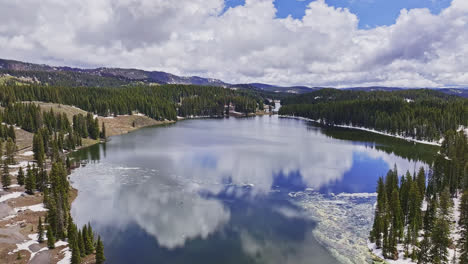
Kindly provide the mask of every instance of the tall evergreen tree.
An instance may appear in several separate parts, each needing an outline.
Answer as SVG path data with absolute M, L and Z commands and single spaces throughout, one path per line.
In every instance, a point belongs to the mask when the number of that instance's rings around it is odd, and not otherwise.
M 47 244 L 49 249 L 54 249 L 55 247 L 55 237 L 53 233 L 53 231 L 50 224 L 49 226 L 48 224 L 47 233 Z
M 19 167 L 17 178 L 17 181 L 20 186 L 23 186 L 25 183 L 25 177 L 24 172 L 22 167 Z
M 9 126 L 8 131 L 8 137 L 12 139 L 13 142 L 17 141 L 16 140 L 16 135 L 15 130 L 13 126 Z
M 94 251 L 94 243 L 92 235 L 90 234 L 90 230 L 92 233 L 92 229 L 91 231 L 89 227 L 90 226 L 84 225 L 82 230 L 82 234 L 84 242 L 86 255 L 89 255 L 93 253 Z
M 43 139 L 44 137 L 41 131 L 40 130 L 34 135 L 33 140 L 33 147 L 34 157 L 37 162 L 40 166 L 44 163 L 45 155 L 44 143 Z
M 422 203 L 422 199 L 421 195 L 419 191 L 418 182 L 414 180 L 411 184 L 409 195 L 409 199 L 408 232 L 407 236 L 411 239 L 409 241 L 412 246 L 413 251 L 412 252 L 412 258 L 415 258 L 416 253 L 414 249 L 418 246 L 418 242 L 419 232 L 421 228 L 422 222 L 421 209 Z
M 395 188 L 392 193 L 392 198 L 390 201 L 392 212 L 392 227 L 394 231 L 395 240 L 398 242 L 403 238 L 403 232 L 404 228 L 403 219 L 400 202 L 398 189 Z
M 38 242 L 41 243 L 44 241 L 44 229 L 42 224 L 42 220 L 40 216 L 39 218 L 38 227 L 37 226 L 38 232 Z
M 14 164 L 15 162 L 14 155 L 16 151 L 16 145 L 13 140 L 12 138 L 8 138 L 6 145 L 6 160 L 8 164 Z
M 72 252 L 71 264 L 80 264 L 81 260 L 80 250 L 79 249 L 78 242 L 77 240 L 73 240 L 70 245 Z
M 80 250 L 81 256 L 81 257 L 85 257 L 86 255 L 85 251 L 86 252 L 84 240 L 82 234 L 82 230 L 79 230 L 78 233 L 78 245 Z
M 409 206 L 409 196 L 410 190 L 413 180 L 409 171 L 407 171 L 406 176 L 402 177 L 401 181 L 400 194 L 399 192 L 400 197 L 402 212 L 404 220 L 404 224 L 407 224 L 408 220 L 407 218 L 408 214 Z
M 103 264 L 105 260 L 104 251 L 104 246 L 103 244 L 100 236 L 98 236 L 98 239 L 96 247 L 96 264 Z
M 383 177 L 379 177 L 377 185 L 377 203 L 375 209 L 374 223 L 370 238 L 371 242 L 376 243 L 377 248 L 382 248 L 382 233 L 387 230 L 384 230 L 384 223 L 386 216 L 387 203 L 385 187 Z
M 449 259 L 449 255 L 448 248 L 451 244 L 450 233 L 451 205 L 450 192 L 447 186 L 441 194 L 439 199 L 440 201 L 440 207 L 437 213 L 432 233 L 432 243 L 431 256 L 433 263 L 447 263 Z
M 418 172 L 416 179 L 421 196 L 423 197 L 425 196 L 426 182 L 426 176 L 425 172 L 424 167 L 421 167 Z
M 7 165 L 6 159 L 3 163 L 2 178 L 2 185 L 4 189 L 8 189 L 11 184 L 11 180 L 9 172 L 8 163 Z
M 32 169 L 30 167 L 28 163 L 27 175 L 26 178 L 26 183 L 25 188 L 27 193 L 31 195 L 35 193 L 34 192 L 36 189 L 36 181 L 35 176 Z

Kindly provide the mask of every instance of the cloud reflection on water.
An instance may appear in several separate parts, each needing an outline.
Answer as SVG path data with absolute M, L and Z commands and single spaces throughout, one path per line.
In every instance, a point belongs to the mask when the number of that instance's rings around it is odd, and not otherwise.
M 74 186 L 80 190 L 80 194 L 73 204 L 72 211 L 74 215 L 82 215 L 77 219 L 92 219 L 95 224 L 103 226 L 109 225 L 122 230 L 129 224 L 137 224 L 156 239 L 161 246 L 168 248 L 182 247 L 190 239 L 201 238 L 205 239 L 228 223 L 231 217 L 230 209 L 224 205 L 222 201 L 206 197 L 201 193 L 209 193 L 215 196 L 226 192 L 235 193 L 242 189 L 233 186 L 251 185 L 249 193 L 251 199 L 260 196 L 266 196 L 274 189 L 275 175 L 281 174 L 287 176 L 297 171 L 302 177 L 302 181 L 310 188 L 318 189 L 329 184 L 342 181 L 345 173 L 351 170 L 355 161 L 353 154 L 360 153 L 374 160 L 382 160 L 391 168 L 395 163 L 401 172 L 408 170 L 413 171 L 414 163 L 398 156 L 347 141 L 334 139 L 321 134 L 319 129 L 306 129 L 302 121 L 292 120 L 280 120 L 276 117 L 247 120 L 206 120 L 186 121 L 167 128 L 146 129 L 120 137 L 115 137 L 107 146 L 106 157 L 98 164 L 90 164 L 75 171 L 72 176 Z M 244 242 L 254 242 L 245 233 Z M 99 210 L 93 209 L 99 204 Z

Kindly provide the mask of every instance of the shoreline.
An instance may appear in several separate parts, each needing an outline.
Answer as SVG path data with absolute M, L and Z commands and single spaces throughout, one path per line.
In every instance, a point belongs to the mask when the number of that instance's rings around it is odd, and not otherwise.
M 46 214 L 46 210 L 43 203 L 43 193 L 37 192 L 33 195 L 29 195 L 25 193 L 25 187 L 16 184 L 17 169 L 27 163 L 31 164 L 35 163 L 31 154 L 25 155 L 32 146 L 27 146 L 18 150 L 15 154 L 16 165 L 10 165 L 10 176 L 12 179 L 12 185 L 7 189 L 0 188 L 2 201 L 0 203 L 0 258 L 13 263 L 34 263 L 46 255 L 51 263 L 69 263 L 71 256 L 67 242 L 61 241 L 57 241 L 55 249 L 47 249 L 46 242 L 39 244 L 35 238 L 37 235 L 37 222 L 40 216 L 42 219 Z M 88 138 L 83 140 L 83 145 L 76 148 L 75 150 L 64 152 L 64 156 L 68 157 L 73 153 L 95 145 L 108 141 L 111 137 L 130 133 L 143 128 L 168 125 L 176 123 L 176 121 L 157 121 L 155 120 L 149 123 L 144 123 L 134 127 L 122 127 L 113 131 L 105 140 L 100 139 L 94 140 Z M 69 198 L 70 207 L 79 194 L 79 190 L 70 183 Z M 93 261 L 95 255 L 90 255 L 82 261 Z M 67 176 L 70 181 L 70 175 L 77 167 L 73 166 Z M 47 168 L 51 166 L 50 160 L 47 160 Z M 105 117 L 98 117 L 101 124 Z M 21 259 L 17 259 L 18 254 L 21 254 Z
M 331 125 L 329 126 L 335 127 L 351 129 L 359 130 L 390 137 L 406 140 L 406 141 L 429 145 L 436 146 L 440 147 L 442 145 L 440 143 L 422 140 L 418 140 L 413 138 L 387 133 L 363 127 L 359 127 L 346 125 Z M 308 118 L 296 116 L 280 115 L 278 116 L 281 118 L 286 118 L 300 120 L 312 122 L 319 124 L 321 124 L 320 121 Z

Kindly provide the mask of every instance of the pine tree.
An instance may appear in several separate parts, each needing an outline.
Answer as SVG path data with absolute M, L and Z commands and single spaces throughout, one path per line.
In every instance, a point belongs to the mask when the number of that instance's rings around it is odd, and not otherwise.
M 55 239 L 52 229 L 50 225 L 48 225 L 47 232 L 47 244 L 49 249 L 51 249 L 55 248 Z
M 420 244 L 420 248 L 418 254 L 418 264 L 426 264 L 431 262 L 431 254 L 430 256 L 431 248 L 431 234 L 424 234 L 424 235 L 423 239 Z
M 24 172 L 22 167 L 19 167 L 17 178 L 17 181 L 20 186 L 23 186 L 25 183 L 25 179 Z
M 403 237 L 403 230 L 404 228 L 403 219 L 400 202 L 398 189 L 395 188 L 392 193 L 391 206 L 393 219 L 392 220 L 392 228 L 394 231 L 394 238 L 397 242 L 401 240 Z
M 78 242 L 77 240 L 73 240 L 70 245 L 72 250 L 72 253 L 71 264 L 80 264 L 81 260 L 80 250 L 79 249 Z
M 408 217 L 407 219 L 409 207 L 409 196 L 410 188 L 412 184 L 413 180 L 409 171 L 407 171 L 406 176 L 401 179 L 400 196 L 402 212 L 405 225 L 408 221 Z
M 3 164 L 2 179 L 2 185 L 4 189 L 8 189 L 11 184 L 11 178 L 10 178 L 8 165 L 6 161 L 6 159 Z
M 32 169 L 30 167 L 28 163 L 27 175 L 26 178 L 26 184 L 25 188 L 27 193 L 31 195 L 35 193 L 34 192 L 36 189 L 36 181 L 35 176 Z
M 105 260 L 104 251 L 104 246 L 101 240 L 101 238 L 99 235 L 98 238 L 96 249 L 96 264 L 103 264 Z
M 463 193 L 463 194 L 461 198 L 459 210 L 460 210 L 460 214 L 459 225 L 461 230 L 460 234 L 460 238 L 458 242 L 458 249 L 460 253 L 460 259 L 459 263 L 468 263 L 468 190 Z
M 398 254 L 397 245 L 403 235 L 403 226 L 401 210 L 400 201 L 398 191 L 395 187 L 392 193 L 392 198 L 390 201 L 390 207 L 392 214 L 391 222 L 390 233 L 388 237 L 388 241 L 386 251 L 386 257 L 390 259 L 398 259 Z
M 37 227 L 38 231 L 38 242 L 41 243 L 44 241 L 44 231 L 42 223 L 41 217 L 39 217 L 38 228 Z
M 16 145 L 12 139 L 13 138 L 8 138 L 6 145 L 6 160 L 8 164 L 14 164 L 15 162 L 14 155 L 16 151 Z
M 441 194 L 439 199 L 440 201 L 440 205 L 434 225 L 432 233 L 432 241 L 431 258 L 434 263 L 447 263 L 449 255 L 448 248 L 451 244 L 450 233 L 451 204 L 450 193 L 447 186 Z
M 89 226 L 84 225 L 83 230 L 82 228 L 82 233 L 85 246 L 85 251 L 86 255 L 89 255 L 93 253 L 94 251 L 94 242 L 92 236 L 92 234 L 90 234 L 90 230 L 92 232 L 89 227 Z
M 35 134 L 33 138 L 33 147 L 34 157 L 38 164 L 41 165 L 44 163 L 45 155 L 44 143 L 43 138 L 41 131 L 37 131 L 39 132 Z
M 86 256 L 85 252 L 86 252 L 84 240 L 82 234 L 82 230 L 79 230 L 78 233 L 78 244 L 80 251 L 81 257 L 85 257 Z
M 418 172 L 416 179 L 421 196 L 422 197 L 426 196 L 425 195 L 426 183 L 426 178 L 425 171 L 423 167 L 421 167 Z
M 385 188 L 387 191 L 387 196 L 388 198 L 392 197 L 392 193 L 394 189 L 398 189 L 398 174 L 396 164 L 394 165 L 394 169 L 389 171 L 386 176 L 385 181 Z
M 14 141 L 16 141 L 16 137 L 15 130 L 13 126 L 9 126 L 8 131 L 8 137 L 12 139 L 12 141 L 16 142 Z
M 87 230 L 88 232 L 88 236 L 87 234 L 88 239 L 90 239 L 92 245 L 94 245 L 94 233 L 91 226 L 90 222 L 88 222 L 88 226 Z M 94 251 L 94 248 L 93 249 Z
M 386 195 L 384 181 L 382 177 L 379 177 L 377 185 L 377 204 L 375 208 L 375 212 L 373 228 L 371 232 L 370 238 L 371 242 L 376 243 L 376 247 L 381 249 L 382 245 L 382 234 L 384 231 L 384 223 L 386 211 Z
M 70 245 L 73 245 L 74 241 L 77 240 L 77 232 L 76 227 L 71 217 L 69 217 L 68 220 L 67 231 L 67 235 L 68 241 Z
M 408 228 L 408 233 L 409 231 L 408 237 L 410 237 L 410 242 L 413 247 L 414 248 L 418 246 L 418 235 L 421 228 L 422 220 L 421 213 L 422 199 L 421 195 L 419 191 L 418 182 L 414 180 L 411 184 L 409 196 L 409 208 L 408 223 L 409 227 Z

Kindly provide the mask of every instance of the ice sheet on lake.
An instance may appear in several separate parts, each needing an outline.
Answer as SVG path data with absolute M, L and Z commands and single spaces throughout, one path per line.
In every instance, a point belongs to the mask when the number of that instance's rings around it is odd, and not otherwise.
M 357 195 L 346 195 L 348 194 L 326 196 L 316 192 L 307 191 L 291 193 L 289 195 L 294 203 L 304 209 L 306 214 L 308 214 L 318 222 L 318 227 L 314 230 L 314 234 L 317 240 L 330 250 L 333 255 L 340 261 L 347 264 L 362 263 L 368 263 L 371 259 L 371 255 L 367 246 L 367 239 L 373 219 L 373 206 L 376 198 L 373 194 L 365 195 L 361 194 Z

